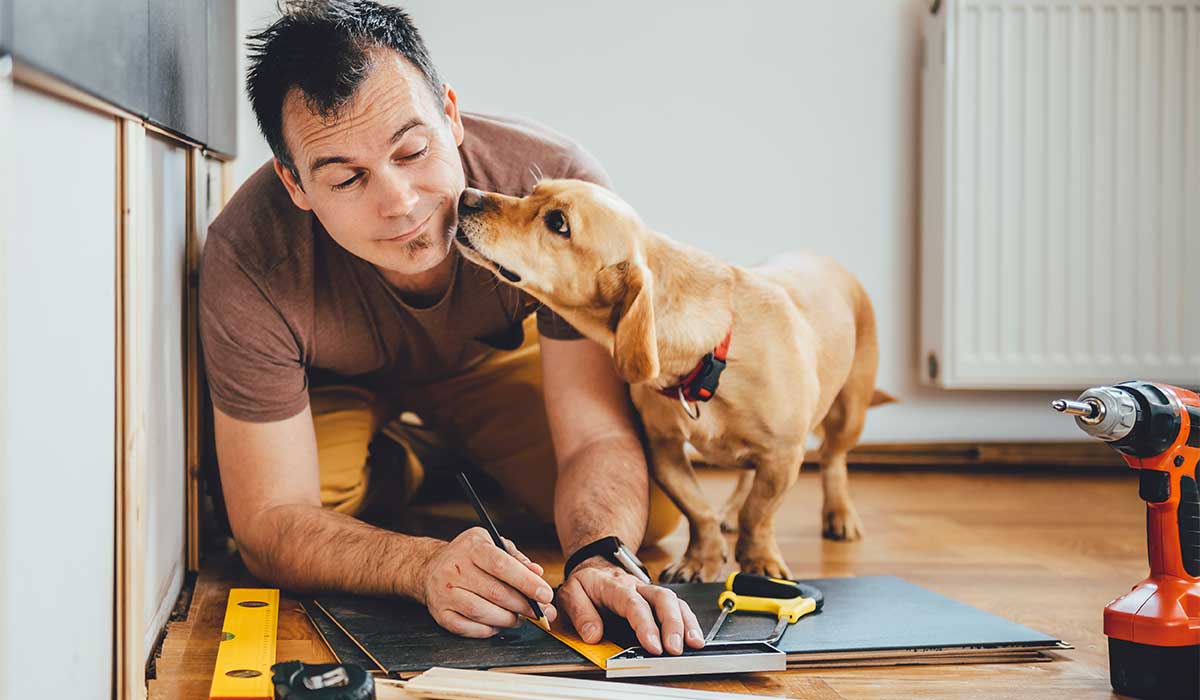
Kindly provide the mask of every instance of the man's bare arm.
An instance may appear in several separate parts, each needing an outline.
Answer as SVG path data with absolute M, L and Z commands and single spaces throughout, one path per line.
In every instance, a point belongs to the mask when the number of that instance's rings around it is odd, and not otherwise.
M 589 340 L 557 340 L 541 338 L 545 402 L 559 468 L 555 494 L 555 521 L 564 552 L 568 554 L 601 537 L 615 535 L 633 549 L 640 545 L 648 518 L 649 472 L 626 386 L 616 374 L 611 358 L 603 347 Z M 586 642 L 600 641 L 604 628 L 596 606 L 608 608 L 628 620 L 643 646 L 652 653 L 682 653 L 685 642 L 695 648 L 703 646 L 703 636 L 693 611 L 669 589 L 644 583 L 600 557 L 594 557 L 575 567 L 559 591 L 559 603 Z
M 518 624 L 517 613 L 532 614 L 520 594 L 548 603 L 552 593 L 540 576 L 541 568 L 511 546 L 509 555 L 496 548 L 484 530 L 473 527 L 450 543 L 378 529 L 350 516 L 321 509 L 317 449 L 310 410 L 306 407 L 299 415 L 280 421 L 260 424 L 237 420 L 215 409 L 215 432 L 223 490 L 230 523 L 244 562 L 256 577 L 289 589 L 303 591 L 336 590 L 379 595 L 403 595 L 426 604 L 437 621 L 452 632 L 472 636 L 490 636 L 500 627 Z M 545 614 L 553 619 L 552 606 Z
M 625 385 L 615 378 L 607 352 L 594 342 L 582 340 L 562 341 L 542 339 L 545 398 L 558 466 L 555 500 L 555 522 L 563 551 L 568 554 L 601 537 L 615 535 L 636 551 L 644 535 L 648 510 L 649 479 L 643 448 L 636 432 L 634 418 Z

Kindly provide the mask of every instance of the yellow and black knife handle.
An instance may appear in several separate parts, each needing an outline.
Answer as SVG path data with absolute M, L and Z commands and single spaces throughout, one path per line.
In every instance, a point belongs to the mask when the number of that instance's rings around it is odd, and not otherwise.
M 797 621 L 803 616 L 816 610 L 816 603 L 814 599 L 801 596 L 789 599 L 765 598 L 739 595 L 730 591 L 724 591 L 719 598 L 718 603 L 724 608 L 728 607 L 729 612 L 756 612 L 776 616 L 781 619 L 786 618 L 790 624 Z
M 794 581 L 738 572 L 733 572 L 727 579 L 725 587 L 726 592 L 731 592 L 739 596 L 746 596 L 754 598 L 792 599 L 799 597 L 813 599 L 815 606 L 815 610 L 820 610 L 823 605 L 823 594 L 817 587 Z

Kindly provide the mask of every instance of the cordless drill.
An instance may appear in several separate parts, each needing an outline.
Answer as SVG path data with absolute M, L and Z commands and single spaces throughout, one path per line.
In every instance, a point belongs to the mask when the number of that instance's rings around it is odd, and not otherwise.
M 1142 698 L 1200 698 L 1200 491 L 1200 396 L 1186 389 L 1143 381 L 1129 381 L 1114 385 L 1089 388 L 1075 400 L 1055 400 L 1052 408 L 1074 416 L 1081 430 L 1110 444 L 1131 468 L 1140 470 L 1139 496 L 1147 503 L 1147 538 L 1150 575 L 1126 594 L 1110 602 L 1104 611 L 1104 631 L 1109 639 L 1110 681 L 1116 692 Z

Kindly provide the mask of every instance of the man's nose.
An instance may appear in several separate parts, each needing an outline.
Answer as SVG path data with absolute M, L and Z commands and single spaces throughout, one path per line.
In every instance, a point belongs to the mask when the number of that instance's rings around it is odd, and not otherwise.
M 485 193 L 477 189 L 468 187 L 464 189 L 460 197 L 458 205 L 459 213 L 467 213 L 479 211 L 483 209 L 487 201 Z
M 381 192 L 381 198 L 379 205 L 381 216 L 388 218 L 401 218 L 409 215 L 414 211 L 420 200 L 420 195 L 415 187 L 403 177 L 394 176 L 383 178 L 385 185 Z

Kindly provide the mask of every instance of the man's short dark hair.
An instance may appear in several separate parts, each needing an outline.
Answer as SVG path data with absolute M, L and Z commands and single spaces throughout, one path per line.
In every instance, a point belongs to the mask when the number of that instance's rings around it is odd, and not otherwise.
M 299 184 L 299 176 L 283 136 L 282 119 L 284 99 L 292 88 L 299 88 L 308 108 L 323 119 L 333 119 L 351 99 L 371 68 L 369 49 L 384 48 L 396 50 L 418 69 L 439 101 L 442 95 L 442 83 L 421 37 L 407 14 L 401 8 L 384 6 L 368 0 L 292 0 L 280 2 L 281 17 L 261 32 L 248 36 L 249 67 L 247 73 L 247 91 L 260 128 L 276 158 L 291 170 Z

